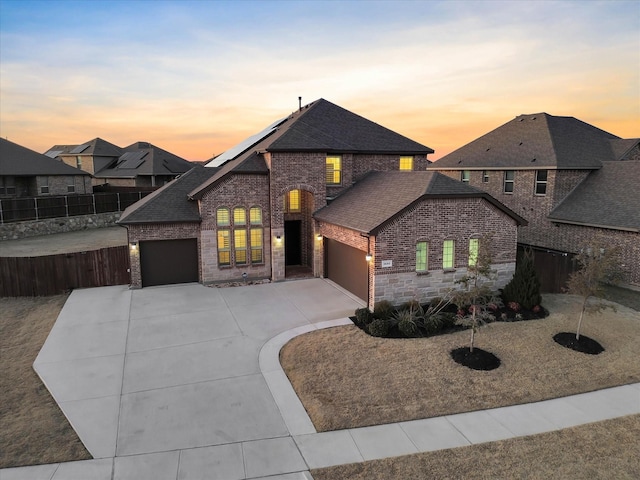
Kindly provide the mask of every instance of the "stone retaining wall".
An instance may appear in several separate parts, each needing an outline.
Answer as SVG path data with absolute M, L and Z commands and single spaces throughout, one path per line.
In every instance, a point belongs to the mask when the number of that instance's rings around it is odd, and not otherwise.
M 96 214 L 56 218 L 39 220 L 8 223 L 0 225 L 0 240 L 11 240 L 43 235 L 85 230 L 91 228 L 101 228 L 115 225 L 120 216 L 120 212 L 110 212 L 108 213 Z

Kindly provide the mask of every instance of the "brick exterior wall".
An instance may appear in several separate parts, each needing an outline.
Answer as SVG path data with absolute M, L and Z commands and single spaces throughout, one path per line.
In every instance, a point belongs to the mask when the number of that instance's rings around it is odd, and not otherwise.
M 503 181 L 504 171 L 488 171 L 489 183 L 482 182 L 482 171 L 470 171 L 470 185 L 484 190 L 527 220 L 529 225 L 518 229 L 518 243 L 564 252 L 577 253 L 588 243 L 596 237 L 604 237 L 607 243 L 618 246 L 622 252 L 622 263 L 628 272 L 627 281 L 632 284 L 640 285 L 640 234 L 632 232 L 556 223 L 547 220 L 548 214 L 579 184 L 588 176 L 591 170 L 548 170 L 548 179 L 546 196 L 535 195 L 535 170 L 515 170 L 514 194 L 504 194 L 503 189 Z M 448 170 L 440 172 L 460 181 L 461 171 Z M 632 157 L 637 153 L 635 148 L 627 157 Z
M 195 238 L 198 240 L 199 276 L 200 281 L 202 281 L 202 266 L 200 232 L 200 223 L 174 223 L 170 224 L 151 224 L 127 225 L 129 243 L 136 242 L 139 248 L 134 249 L 130 248 L 131 288 L 142 288 L 142 283 L 140 257 L 140 250 L 139 245 L 141 241 L 182 239 Z
M 243 280 L 242 274 L 246 273 L 250 280 L 270 278 L 272 258 L 271 249 L 273 239 L 270 231 L 272 218 L 270 214 L 269 180 L 267 175 L 247 174 L 232 175 L 206 192 L 199 203 L 202 220 L 201 229 L 201 254 L 202 280 L 204 284 L 218 282 L 239 281 Z M 232 232 L 235 226 L 233 222 L 233 209 L 238 206 L 245 209 L 247 217 L 247 225 L 237 227 L 250 230 L 249 217 L 249 208 L 254 207 L 260 207 L 262 211 L 263 245 L 263 263 L 235 266 L 235 254 L 233 246 L 233 233 L 231 235 L 231 266 L 220 266 L 218 260 L 216 213 L 219 207 L 229 208 L 231 217 L 231 227 Z
M 489 235 L 491 239 L 491 252 L 497 276 L 490 284 L 495 289 L 502 288 L 511 278 L 515 269 L 517 245 L 517 225 L 513 219 L 483 199 L 433 199 L 422 202 L 396 219 L 368 240 L 357 231 L 321 222 L 320 231 L 325 236 L 366 252 L 369 247 L 373 257 L 369 268 L 370 276 L 369 306 L 385 298 L 396 305 L 412 299 L 424 301 L 442 294 L 467 272 L 469 239 Z M 428 241 L 428 273 L 415 273 L 416 241 Z M 455 271 L 444 272 L 442 268 L 442 248 L 444 240 L 455 240 Z M 392 267 L 382 267 L 382 260 L 392 260 Z
M 76 194 L 92 193 L 91 177 L 84 175 L 52 175 L 48 176 L 36 176 L 35 185 L 30 188 L 29 194 L 32 196 L 54 196 Z M 46 185 L 50 188 L 48 193 L 41 193 L 41 187 Z M 72 184 L 75 188 L 75 192 L 68 192 L 68 186 Z

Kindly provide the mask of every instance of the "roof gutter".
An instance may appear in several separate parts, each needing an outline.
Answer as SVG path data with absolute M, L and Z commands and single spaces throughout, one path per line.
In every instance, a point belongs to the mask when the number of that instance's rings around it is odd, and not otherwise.
M 559 223 L 579 226 L 605 229 L 623 231 L 627 231 L 636 233 L 640 232 L 640 228 L 626 227 L 607 225 L 596 224 L 559 219 L 547 217 L 552 223 Z

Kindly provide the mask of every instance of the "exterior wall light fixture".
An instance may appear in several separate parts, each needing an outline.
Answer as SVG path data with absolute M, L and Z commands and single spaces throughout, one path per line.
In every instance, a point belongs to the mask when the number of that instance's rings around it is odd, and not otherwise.
M 135 251 L 136 249 L 137 251 L 137 242 L 131 242 L 130 245 L 131 250 Z
M 322 234 L 318 233 L 316 237 L 316 238 L 318 241 L 322 240 L 323 237 Z
M 282 240 L 282 237 L 279 235 L 276 236 L 276 240 L 279 244 Z
M 369 262 L 372 260 L 372 255 L 369 253 L 367 253 L 365 257 L 366 261 Z

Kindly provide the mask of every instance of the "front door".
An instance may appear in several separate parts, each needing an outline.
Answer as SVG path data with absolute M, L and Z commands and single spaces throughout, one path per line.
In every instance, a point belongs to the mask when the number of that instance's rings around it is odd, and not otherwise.
M 292 220 L 290 221 L 285 221 L 285 233 L 284 237 L 285 245 L 285 266 L 296 265 L 301 265 L 301 220 Z

